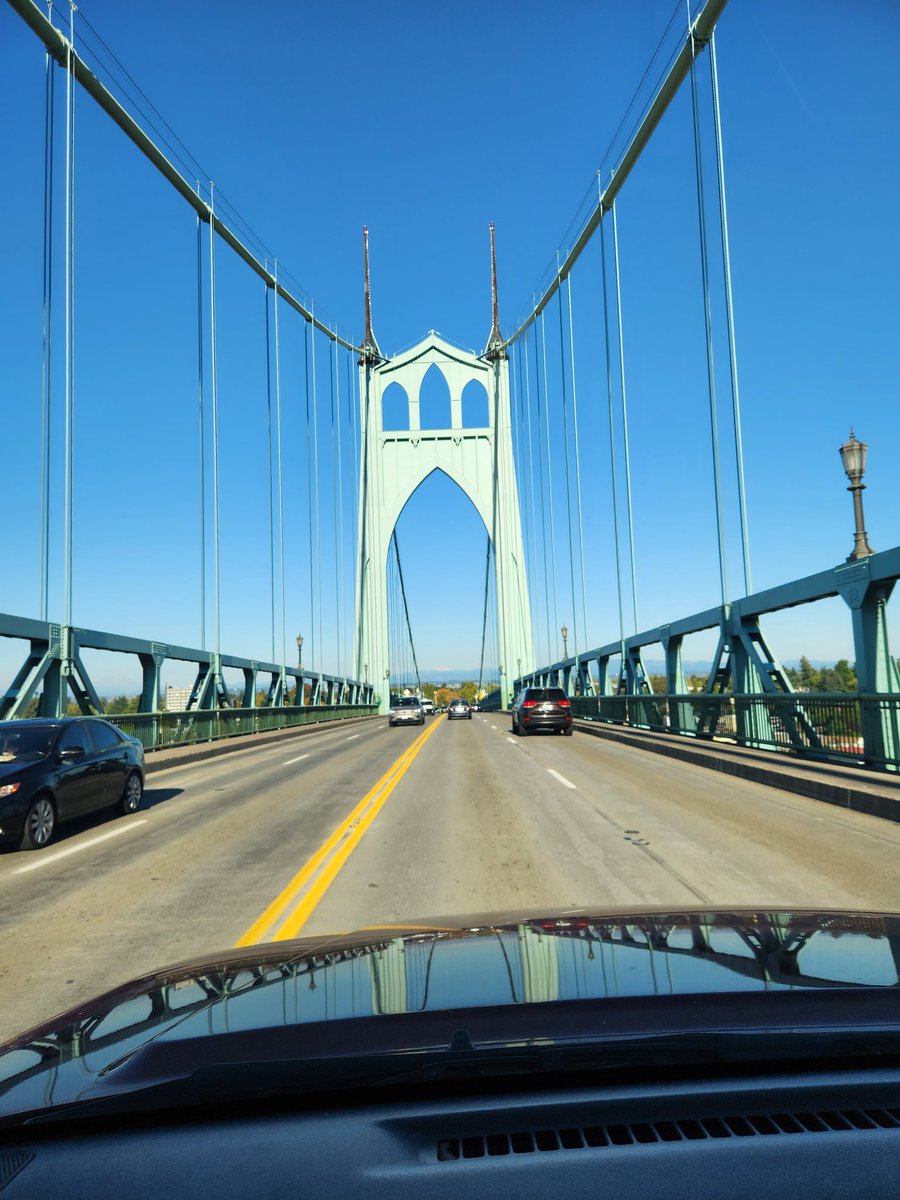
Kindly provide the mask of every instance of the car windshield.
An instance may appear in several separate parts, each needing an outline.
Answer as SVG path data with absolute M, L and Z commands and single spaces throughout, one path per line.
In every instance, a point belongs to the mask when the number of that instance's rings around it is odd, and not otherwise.
M 826 981 L 900 904 L 900 158 L 900 1 L 665 0 L 444 5 L 302 3 L 192 3 L 0 2 L 0 241 L 0 454 L 6 491 L 0 608 L 0 1043 L 135 979 L 180 964 L 178 978 L 65 1044 L 73 1075 L 110 1068 L 120 1017 L 138 1039 L 159 1013 L 229 1038 L 259 1002 L 271 1024 L 311 1027 L 355 1015 L 422 1017 L 453 984 L 461 1007 L 501 994 L 497 1022 L 588 986 L 598 1025 L 630 994 L 711 996 L 722 978 L 787 994 L 793 974 Z M 782 914 L 848 912 L 854 920 L 808 941 Z M 434 1037 L 465 1058 L 468 1024 L 450 1015 Z M 897 973 L 898 948 L 852 986 Z M 347 1054 L 363 1051 L 369 1033 L 345 1028 Z M 423 1195 L 451 1177 L 422 1166 Z M 522 1046 L 540 1038 L 521 1016 Z M 304 940 L 322 939 L 295 970 Z
M 23 725 L 18 727 L 5 726 L 0 732 L 0 763 L 37 761 L 48 754 L 56 730 L 56 726 L 33 726 Z

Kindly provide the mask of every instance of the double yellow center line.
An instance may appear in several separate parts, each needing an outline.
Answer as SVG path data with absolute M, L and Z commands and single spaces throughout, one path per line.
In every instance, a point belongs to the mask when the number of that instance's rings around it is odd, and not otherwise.
M 236 947 L 252 945 L 267 939 L 275 941 L 296 937 L 310 917 L 324 894 L 428 739 L 444 718 L 440 717 L 431 723 L 385 773 L 305 864 L 292 880 L 236 943 Z

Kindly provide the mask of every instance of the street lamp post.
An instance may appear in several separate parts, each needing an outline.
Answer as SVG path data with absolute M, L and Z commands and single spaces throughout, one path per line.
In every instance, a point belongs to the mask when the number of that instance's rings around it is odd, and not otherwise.
M 568 658 L 567 647 L 567 639 L 568 631 L 567 626 L 563 625 L 561 628 L 561 633 L 563 641 L 563 657 L 564 659 Z
M 839 448 L 844 470 L 850 482 L 849 490 L 853 496 L 855 524 L 855 538 L 853 550 L 847 557 L 847 561 L 854 561 L 872 555 L 874 552 L 868 543 L 863 518 L 863 507 L 861 493 L 865 486 L 862 482 L 866 464 L 867 444 L 857 440 L 851 428 L 850 439 Z
M 296 660 L 298 660 L 298 664 L 300 675 L 296 683 L 296 702 L 301 705 L 306 699 L 304 692 L 304 635 L 298 634 L 296 637 Z

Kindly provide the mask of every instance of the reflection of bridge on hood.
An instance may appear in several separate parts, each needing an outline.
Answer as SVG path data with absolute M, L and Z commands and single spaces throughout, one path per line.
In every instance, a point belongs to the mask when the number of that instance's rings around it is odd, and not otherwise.
M 792 915 L 759 913 L 742 923 L 736 914 L 733 923 L 725 926 L 719 921 L 710 921 L 696 914 L 687 917 L 655 918 L 637 926 L 632 919 L 605 921 L 538 922 L 537 927 L 543 930 L 551 923 L 553 936 L 574 938 L 590 944 L 625 947 L 706 961 L 750 979 L 774 985 L 825 988 L 849 986 L 845 978 L 834 979 L 801 970 L 798 957 L 815 934 L 854 934 L 886 939 L 900 982 L 900 936 L 887 933 L 884 921 L 877 917 L 858 915 L 820 919 L 815 926 Z M 713 931 L 730 934 L 744 949 L 739 953 L 716 948 L 710 943 Z M 689 936 L 689 945 L 673 944 L 673 935 Z
M 856 987 L 871 981 L 872 967 L 867 959 L 862 977 L 858 958 L 851 952 L 848 961 L 834 962 L 834 976 L 803 970 L 800 957 L 817 938 L 863 937 L 882 944 L 877 983 L 889 986 L 900 984 L 900 933 L 877 916 L 808 916 L 786 913 L 737 913 L 601 917 L 579 916 L 464 929 L 431 929 L 338 949 L 310 949 L 290 959 L 238 959 L 210 971 L 169 976 L 142 989 L 128 989 L 106 1010 L 95 1012 L 28 1043 L 9 1060 L 12 1072 L 5 1072 L 0 1058 L 0 1080 L 7 1085 L 75 1060 L 115 1049 L 117 1059 L 138 1049 L 150 1036 L 209 1011 L 209 1034 L 230 1033 L 232 1014 L 241 1029 L 310 1024 L 351 1018 L 554 1001 L 614 1000 L 627 997 L 795 988 L 825 989 Z M 36 1057 L 23 1069 L 22 1052 Z

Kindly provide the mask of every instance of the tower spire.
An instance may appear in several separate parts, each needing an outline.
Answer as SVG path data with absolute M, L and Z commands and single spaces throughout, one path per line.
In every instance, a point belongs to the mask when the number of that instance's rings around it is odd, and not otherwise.
M 490 359 L 506 357 L 506 353 L 503 347 L 503 339 L 500 327 L 494 232 L 494 223 L 490 221 L 491 273 L 492 308 L 492 326 L 484 356 Z
M 364 339 L 361 349 L 361 361 L 373 363 L 384 361 L 374 335 L 372 325 L 370 277 L 368 243 L 368 229 L 365 225 L 363 229 L 364 241 L 364 283 L 365 305 L 365 330 Z

